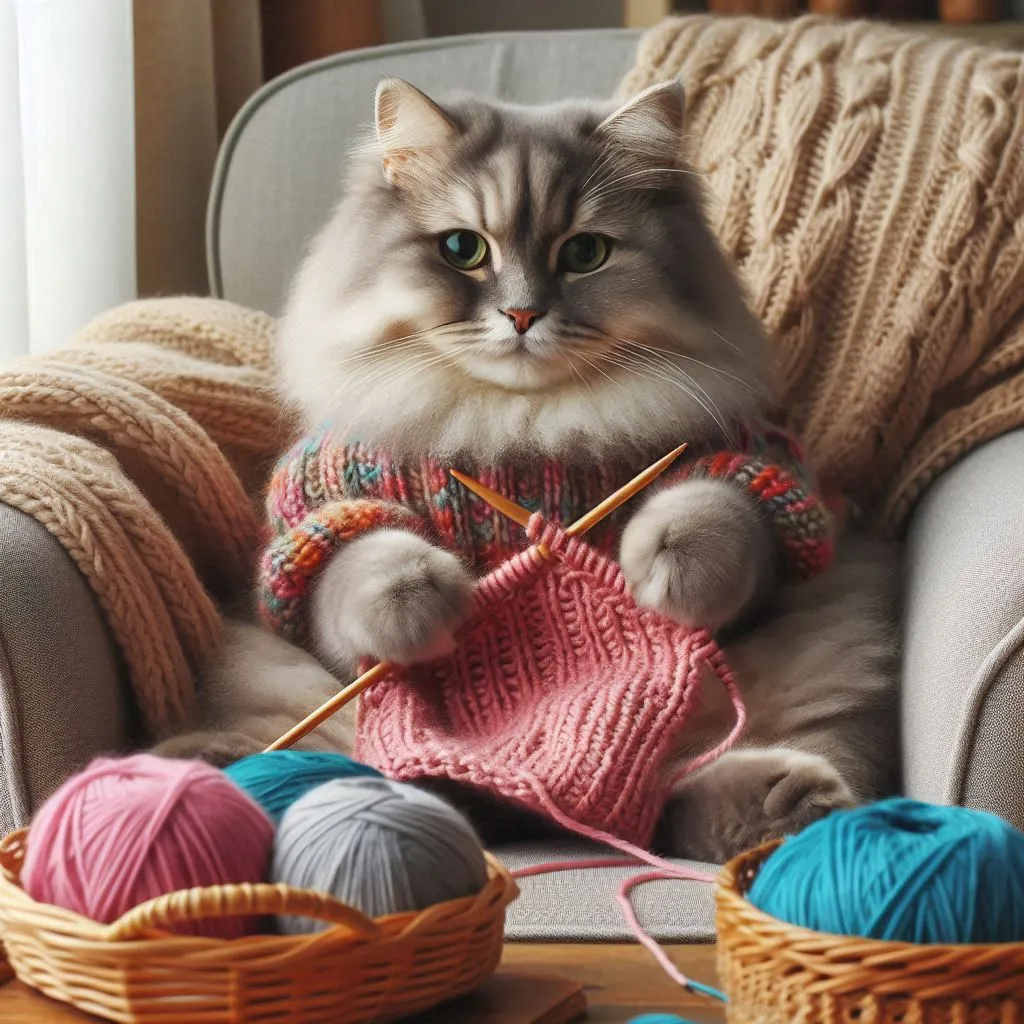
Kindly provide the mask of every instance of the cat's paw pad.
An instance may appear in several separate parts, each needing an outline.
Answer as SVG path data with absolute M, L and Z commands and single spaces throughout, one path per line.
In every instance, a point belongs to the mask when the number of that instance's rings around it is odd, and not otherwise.
M 459 560 L 449 553 L 404 530 L 380 530 L 347 544 L 329 563 L 313 598 L 317 643 L 333 661 L 349 661 L 365 655 L 405 665 L 450 653 L 454 646 L 454 634 L 472 607 L 473 581 Z
M 662 845 L 672 854 L 719 862 L 771 839 L 792 835 L 833 811 L 855 806 L 855 796 L 835 768 L 823 757 L 788 749 L 733 751 L 681 783 L 666 808 L 661 828 Z
M 771 553 L 771 538 L 757 509 L 735 486 L 719 481 L 702 480 L 683 483 L 654 495 L 627 524 L 621 541 L 620 562 L 628 585 L 636 601 L 688 626 L 720 627 L 735 619 L 754 597 L 762 572 Z

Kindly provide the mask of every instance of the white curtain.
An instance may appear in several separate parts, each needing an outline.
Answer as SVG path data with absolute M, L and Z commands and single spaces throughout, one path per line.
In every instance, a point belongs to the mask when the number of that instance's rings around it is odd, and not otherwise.
M 131 0 L 0 0 L 0 360 L 58 347 L 96 313 L 136 296 L 135 155 Z

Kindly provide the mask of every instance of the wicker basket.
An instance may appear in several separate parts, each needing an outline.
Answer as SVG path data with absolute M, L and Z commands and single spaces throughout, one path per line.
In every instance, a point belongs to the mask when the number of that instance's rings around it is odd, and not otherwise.
M 758 910 L 744 897 L 762 863 L 779 844 L 773 841 L 736 858 L 724 867 L 717 893 L 718 971 L 729 998 L 728 1017 L 730 1024 L 956 1024 L 1006 1024 L 1024 1022 L 1024 943 L 981 945 L 918 945 L 825 934 L 786 924 Z
M 397 914 L 373 920 L 330 897 L 277 885 L 232 885 L 176 892 L 139 905 L 111 925 L 101 925 L 74 913 L 32 900 L 18 884 L 28 832 L 21 830 L 0 841 L 0 935 L 17 978 L 41 992 L 113 1021 L 206 1024 L 293 1022 L 343 1024 L 393 1021 L 473 990 L 495 970 L 502 952 L 505 909 L 518 893 L 514 880 L 493 858 L 488 857 L 488 883 L 478 895 L 436 905 L 421 912 Z M 282 914 L 316 917 L 334 923 L 328 931 L 302 936 L 259 935 L 233 940 L 172 935 L 165 928 L 175 922 L 235 914 Z

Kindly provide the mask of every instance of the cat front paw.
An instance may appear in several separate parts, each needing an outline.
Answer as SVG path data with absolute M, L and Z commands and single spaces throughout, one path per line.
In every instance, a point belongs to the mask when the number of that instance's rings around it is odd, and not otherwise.
M 620 560 L 625 578 L 636 601 L 688 626 L 718 628 L 734 620 L 745 609 L 772 572 L 774 547 L 770 529 L 751 501 L 730 483 L 713 480 L 687 481 L 655 494 L 628 523 L 621 539 Z
M 719 863 L 768 840 L 792 835 L 835 810 L 855 806 L 854 794 L 836 769 L 824 757 L 784 748 L 731 751 L 681 783 L 668 803 L 659 829 L 659 844 L 671 855 Z
M 378 530 L 345 545 L 326 566 L 313 594 L 313 636 L 319 653 L 330 666 L 348 671 L 364 655 L 405 665 L 442 656 L 454 649 L 454 634 L 471 609 L 474 580 L 455 556 L 404 530 Z

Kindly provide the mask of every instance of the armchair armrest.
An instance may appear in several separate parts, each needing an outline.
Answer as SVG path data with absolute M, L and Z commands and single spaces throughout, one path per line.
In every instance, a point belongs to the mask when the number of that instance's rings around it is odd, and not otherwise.
M 98 604 L 79 571 L 56 540 L 34 518 L 0 502 L 0 832 L 5 833 L 26 823 L 33 810 L 71 773 L 98 752 L 121 749 L 130 739 L 130 704 L 116 650 L 105 629 Z
M 1017 430 L 983 446 L 947 471 L 931 487 L 915 513 L 907 540 L 902 700 L 904 784 L 909 795 L 934 802 L 962 804 L 999 813 L 1019 828 L 1024 828 L 1024 430 Z

